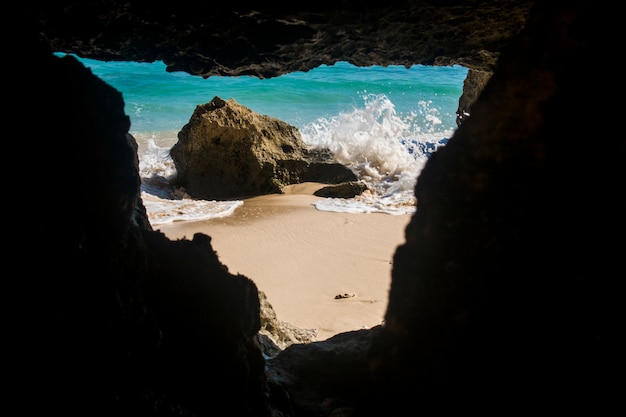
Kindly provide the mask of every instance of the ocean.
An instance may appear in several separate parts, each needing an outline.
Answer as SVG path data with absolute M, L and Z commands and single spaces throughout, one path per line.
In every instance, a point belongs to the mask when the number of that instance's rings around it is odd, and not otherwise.
M 414 188 L 420 172 L 430 155 L 446 143 L 456 129 L 456 113 L 467 69 L 460 66 L 443 67 L 421 66 L 356 67 L 346 62 L 320 66 L 308 72 L 296 72 L 269 79 L 259 79 L 252 77 L 210 77 L 206 79 L 180 72 L 168 73 L 163 63 L 109 62 L 77 58 L 97 76 L 123 94 L 126 113 L 131 119 L 130 133 L 137 139 L 143 200 L 152 226 L 182 220 L 200 220 L 232 215 L 245 201 L 209 201 L 192 199 L 171 186 L 177 171 L 168 152 L 176 142 L 178 133 L 189 120 L 196 106 L 210 102 L 216 95 L 227 101 L 231 98 L 254 111 L 279 119 L 298 128 L 305 143 L 312 148 L 325 147 L 333 151 L 338 160 L 350 168 L 373 190 L 353 199 L 321 198 L 314 203 L 315 209 L 334 212 L 404 214 L 414 213 L 417 208 L 414 195 Z

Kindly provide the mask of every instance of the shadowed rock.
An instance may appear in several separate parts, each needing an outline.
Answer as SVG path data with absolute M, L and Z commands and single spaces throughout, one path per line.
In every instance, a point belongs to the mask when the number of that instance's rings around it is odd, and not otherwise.
M 277 7 L 262 2 L 252 10 L 248 2 L 213 3 L 175 2 L 163 7 L 157 3 L 103 0 L 94 5 L 70 0 L 19 4 L 10 44 L 17 44 L 23 55 L 11 56 L 10 64 L 20 97 L 9 96 L 9 104 L 35 122 L 20 124 L 6 142 L 10 155 L 23 156 L 23 171 L 35 168 L 43 180 L 23 194 L 17 243 L 10 239 L 6 281 L 19 283 L 17 291 L 9 288 L 11 321 L 19 331 L 5 336 L 19 363 L 7 376 L 22 391 L 16 402 L 25 414 L 75 416 L 200 416 L 224 413 L 238 417 L 381 416 L 452 414 L 548 413 L 606 415 L 622 397 L 619 382 L 623 254 L 626 141 L 604 106 L 606 91 L 615 91 L 615 78 L 607 76 L 607 66 L 588 64 L 611 46 L 614 9 L 596 1 L 469 1 L 315 2 Z M 76 52 L 91 58 L 148 61 L 164 58 L 169 68 L 204 75 L 218 74 L 271 76 L 346 59 L 359 65 L 461 64 L 485 74 L 467 82 L 483 92 L 458 107 L 469 113 L 447 145 L 432 155 L 416 184 L 419 207 L 406 230 L 406 243 L 397 248 L 384 326 L 312 343 L 292 345 L 264 363 L 258 344 L 259 300 L 250 281 L 230 274 L 218 260 L 206 235 L 175 243 L 144 227 L 135 152 L 127 135 L 130 124 L 121 95 L 95 77 L 75 60 L 54 58 L 51 51 Z M 15 413 L 15 404 L 8 403 L 4 413 Z
M 182 71 L 205 77 L 217 75 L 254 76 L 268 78 L 295 71 L 308 71 L 318 66 L 347 60 L 359 66 L 378 65 L 463 65 L 469 68 L 491 72 L 504 45 L 523 28 L 530 6 L 536 2 L 525 0 L 491 0 L 478 2 L 463 0 L 394 0 L 385 2 L 356 0 L 306 2 L 287 7 L 270 2 L 253 2 L 236 0 L 220 3 L 208 3 L 186 0 L 171 2 L 165 7 L 152 3 L 132 1 L 100 0 L 97 7 L 89 7 L 78 0 L 53 0 L 36 10 L 30 3 L 22 3 L 36 18 L 54 51 L 72 51 L 84 57 L 109 61 L 128 60 L 147 62 L 162 60 L 168 67 L 168 71 Z
M 43 102 L 52 103 L 28 129 L 35 144 L 29 160 L 38 169 L 68 182 L 62 194 L 55 180 L 25 198 L 23 215 L 34 220 L 25 225 L 24 242 L 16 246 L 14 256 L 41 270 L 19 283 L 14 310 L 25 328 L 18 339 L 20 352 L 28 356 L 14 378 L 27 381 L 23 408 L 38 414 L 62 409 L 65 416 L 207 415 L 215 402 L 226 401 L 233 415 L 264 415 L 267 406 L 263 358 L 255 339 L 260 327 L 260 305 L 256 285 L 244 276 L 230 274 L 213 249 L 210 236 L 198 234 L 191 240 L 172 241 L 148 227 L 141 199 L 136 144 L 128 132 L 130 124 L 120 93 L 99 79 L 73 57 L 60 58 L 40 55 L 37 70 L 44 68 L 47 77 L 33 77 L 30 84 Z M 68 126 L 59 142 L 50 139 L 50 126 Z M 26 256 L 37 251 L 36 262 Z
M 368 189 L 367 185 L 362 182 L 347 182 L 339 184 L 326 186 L 319 189 L 314 192 L 314 195 L 319 197 L 338 198 L 352 198 L 356 196 L 361 194 Z
M 309 344 L 291 345 L 276 357 L 268 360 L 268 384 L 272 387 L 278 387 L 287 392 L 292 401 L 295 416 L 334 415 L 351 415 L 355 404 L 359 401 L 369 383 L 368 378 L 369 365 L 367 356 L 374 339 L 380 334 L 381 327 L 377 326 L 368 330 L 358 330 L 337 335 L 321 342 L 314 342 Z

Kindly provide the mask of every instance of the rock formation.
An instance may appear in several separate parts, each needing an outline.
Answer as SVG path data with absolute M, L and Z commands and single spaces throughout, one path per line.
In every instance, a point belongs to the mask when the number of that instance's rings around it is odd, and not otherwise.
M 135 1 L 100 0 L 94 7 L 77 0 L 52 0 L 45 2 L 38 8 L 28 3 L 23 4 L 24 9 L 34 17 L 47 42 L 54 51 L 72 52 L 82 57 L 104 60 L 132 60 L 140 62 L 164 61 L 170 71 L 183 71 L 203 77 L 214 75 L 254 76 L 268 78 L 295 71 L 308 71 L 320 65 L 345 60 L 358 66 L 379 65 L 445 65 L 460 64 L 472 69 L 491 72 L 504 45 L 523 28 L 533 1 L 517 0 L 499 0 L 483 1 L 451 0 L 331 1 L 324 0 L 298 5 L 258 4 L 237 0 L 225 3 L 207 3 L 185 0 L 169 3 L 166 8 Z
M 230 274 L 217 257 L 208 235 L 195 235 L 192 240 L 171 241 L 145 224 L 145 211 L 140 196 L 140 184 L 135 143 L 128 134 L 130 123 L 120 93 L 100 80 L 75 59 L 40 55 L 37 70 L 45 69 L 46 77 L 27 77 L 44 110 L 25 136 L 31 143 L 29 165 L 53 177 L 43 178 L 24 199 L 21 213 L 26 224 L 20 243 L 14 246 L 13 259 L 22 261 L 24 279 L 17 280 L 12 307 L 21 328 L 11 340 L 16 341 L 20 360 L 13 377 L 27 397 L 18 397 L 23 412 L 36 414 L 52 409 L 67 415 L 208 415 L 216 402 L 225 401 L 233 415 L 263 415 L 267 411 L 263 353 L 256 342 L 260 326 L 260 302 L 257 286 L 246 277 Z
M 294 344 L 307 344 L 316 340 L 317 334 L 317 329 L 300 329 L 289 323 L 281 320 L 277 316 L 271 304 L 263 291 L 259 291 L 261 327 L 259 331 L 259 339 L 262 351 L 268 357 L 275 357 L 284 349 Z
M 178 173 L 176 183 L 185 189 L 188 194 L 196 198 L 209 200 L 218 199 L 235 199 L 264 194 L 282 193 L 285 186 L 306 181 L 323 182 L 339 182 L 356 180 L 356 175 L 348 168 L 333 160 L 331 154 L 324 160 L 319 160 L 323 152 L 309 152 L 297 128 L 277 119 L 254 112 L 232 99 L 226 101 L 216 96 L 210 103 L 197 106 L 190 120 L 178 134 L 178 141 L 172 148 L 170 152 Z M 312 161 L 309 154 L 315 156 L 316 160 Z
M 365 192 L 368 188 L 366 184 L 362 182 L 356 181 L 352 181 L 339 184 L 325 186 L 314 192 L 314 195 L 321 197 L 336 198 L 352 198 Z
M 10 395 L 6 413 L 43 414 L 122 416 L 203 416 L 224 413 L 239 416 L 387 416 L 442 413 L 519 413 L 605 414 L 621 399 L 618 389 L 621 278 L 624 274 L 622 236 L 626 231 L 624 198 L 626 141 L 603 104 L 616 82 L 596 60 L 614 38 L 610 16 L 615 10 L 599 1 L 441 0 L 370 2 L 339 1 L 252 7 L 249 2 L 212 3 L 183 1 L 168 3 L 104 0 L 94 3 L 69 0 L 18 4 L 9 44 L 18 44 L 19 54 L 7 54 L 18 88 L 10 90 L 9 105 L 28 120 L 7 138 L 10 156 L 21 155 L 27 170 L 39 174 L 29 190 L 11 176 L 24 195 L 18 214 L 25 222 L 9 246 L 7 281 L 20 283 L 9 289 L 9 331 L 10 389 L 17 388 L 19 396 Z M 271 76 L 344 60 L 360 65 L 460 64 L 486 75 L 466 85 L 484 86 L 475 98 L 455 135 L 429 159 L 415 187 L 419 206 L 406 230 L 406 242 L 395 253 L 388 307 L 383 327 L 346 333 L 326 341 L 291 345 L 271 359 L 263 358 L 259 343 L 260 317 L 258 291 L 245 277 L 231 275 L 212 249 L 208 235 L 172 242 L 143 224 L 135 150 L 127 135 L 130 124 L 120 95 L 71 58 L 54 58 L 53 50 L 103 60 L 166 61 L 169 71 L 183 70 L 203 77 L 213 74 Z

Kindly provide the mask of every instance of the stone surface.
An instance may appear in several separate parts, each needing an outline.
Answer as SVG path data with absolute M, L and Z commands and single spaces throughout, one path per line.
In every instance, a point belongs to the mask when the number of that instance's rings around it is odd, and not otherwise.
M 347 60 L 359 66 L 378 65 L 445 65 L 460 64 L 473 69 L 491 72 L 502 47 L 522 29 L 530 7 L 535 2 L 520 0 L 493 0 L 489 1 L 457 0 L 319 1 L 287 5 L 271 2 L 232 1 L 223 3 L 206 3 L 188 0 L 172 2 L 163 7 L 155 3 L 131 1 L 101 0 L 93 6 L 76 0 L 53 0 L 38 9 L 25 3 L 24 7 L 37 18 L 37 23 L 54 51 L 72 52 L 84 57 L 105 60 L 164 61 L 168 66 L 168 71 L 183 71 L 202 76 L 221 75 L 252 75 L 260 77 L 272 77 L 291 71 L 308 71 L 322 64 L 331 64 L 340 60 Z
M 260 315 L 261 327 L 258 333 L 262 336 L 261 341 L 262 350 L 265 355 L 269 357 L 275 357 L 283 350 L 293 344 L 305 344 L 316 340 L 317 334 L 317 329 L 302 329 L 295 326 L 278 318 L 271 304 L 263 291 L 259 291 L 260 305 Z
M 474 70 L 469 69 L 463 87 L 463 93 L 459 99 L 459 105 L 457 111 L 457 125 L 459 125 L 471 115 L 471 110 L 472 106 L 482 91 L 491 76 L 491 72 Z
M 355 182 L 345 182 L 340 184 L 325 186 L 314 192 L 314 196 L 315 195 L 319 197 L 340 198 L 352 198 L 356 196 L 361 194 L 368 189 L 367 185 L 362 182 Z
M 9 330 L 5 335 L 11 359 L 20 365 L 8 370 L 11 399 L 6 411 L 33 414 L 144 416 L 205 416 L 224 411 L 237 416 L 300 417 L 337 415 L 370 416 L 417 414 L 510 413 L 608 414 L 622 397 L 615 377 L 621 358 L 620 344 L 623 249 L 619 239 L 626 233 L 624 198 L 626 141 L 606 109 L 604 92 L 615 90 L 615 77 L 607 77 L 607 67 L 596 63 L 614 40 L 614 8 L 595 1 L 462 1 L 320 2 L 251 8 L 240 2 L 214 4 L 182 1 L 162 6 L 158 3 L 104 0 L 96 3 L 57 1 L 18 4 L 10 41 L 21 53 L 7 55 L 17 89 L 10 89 L 7 103 L 22 117 L 6 140 L 7 152 L 41 174 L 35 188 L 23 193 L 19 214 L 24 221 L 17 233 L 8 236 Z M 75 52 L 93 59 L 166 60 L 170 70 L 185 70 L 198 75 L 222 74 L 271 76 L 345 59 L 361 65 L 458 63 L 490 75 L 453 138 L 430 158 L 415 187 L 419 205 L 406 230 L 406 242 L 396 251 L 385 323 L 380 329 L 341 334 L 338 340 L 293 345 L 266 361 L 259 346 L 260 299 L 245 277 L 232 276 L 218 260 L 206 235 L 175 243 L 142 226 L 136 155 L 127 135 L 130 124 L 120 94 L 93 76 L 75 60 L 55 58 L 50 51 Z M 24 187 L 17 174 L 13 184 Z
M 368 330 L 357 330 L 340 334 L 321 342 L 314 342 L 307 344 L 294 344 L 288 347 L 279 355 L 267 361 L 268 383 L 274 391 L 279 391 L 276 387 L 287 392 L 290 398 L 294 416 L 304 415 L 308 416 L 319 415 L 328 416 L 351 412 L 365 390 L 369 377 L 368 352 L 374 340 L 381 331 L 380 325 Z
M 250 413 L 264 415 L 266 408 L 264 396 L 265 392 L 264 359 L 255 339 L 261 328 L 260 315 L 260 301 L 256 285 L 245 276 L 230 274 L 227 267 L 220 262 L 211 244 L 211 237 L 196 233 L 191 240 L 170 241 L 160 232 L 143 232 L 143 240 L 147 249 L 147 270 L 141 288 L 146 305 L 159 331 L 159 339 L 154 358 L 154 368 L 147 373 L 147 383 L 156 394 L 165 395 L 173 403 L 183 405 L 186 413 L 193 415 L 210 415 L 216 402 L 227 402 L 231 414 L 240 415 Z M 143 352 L 134 352 L 141 356 Z
M 356 179 L 355 174 L 346 167 L 333 161 L 329 154 L 326 161 L 316 162 L 310 170 L 309 152 L 297 128 L 275 118 L 259 114 L 231 99 L 226 101 L 216 96 L 210 103 L 197 106 L 190 120 L 178 134 L 178 140 L 170 152 L 178 173 L 176 185 L 184 188 L 189 195 L 206 200 L 219 199 L 235 199 L 264 194 L 282 193 L 285 186 L 306 181 L 323 182 L 336 182 Z
M 620 162 L 626 151 L 624 135 L 614 134 L 592 120 L 604 113 L 586 106 L 575 120 L 564 112 L 575 103 L 596 102 L 611 82 L 601 67 L 590 70 L 579 65 L 580 57 L 593 55 L 602 37 L 584 28 L 599 27 L 604 12 L 588 2 L 541 2 L 529 19 L 525 31 L 503 50 L 496 69 L 466 119 L 449 142 L 429 159 L 416 184 L 417 210 L 406 230 L 406 241 L 394 254 L 391 286 L 383 333 L 371 349 L 372 381 L 356 415 L 399 415 L 409 407 L 415 407 L 417 395 L 420 410 L 448 414 L 474 409 L 493 416 L 507 409 L 530 412 L 543 407 L 575 413 L 604 413 L 615 393 L 607 372 L 614 360 L 616 304 L 614 271 L 620 270 L 615 246 L 603 237 L 610 230 L 626 231 L 623 212 L 626 203 L 618 197 L 626 172 Z M 591 152 L 584 151 L 592 137 L 599 139 Z M 584 169 L 577 156 L 584 155 Z

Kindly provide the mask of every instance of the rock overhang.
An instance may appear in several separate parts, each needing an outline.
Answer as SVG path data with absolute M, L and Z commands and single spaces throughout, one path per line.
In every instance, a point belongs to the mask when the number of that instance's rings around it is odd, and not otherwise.
M 215 75 L 273 77 L 289 72 L 310 70 L 322 64 L 347 61 L 359 66 L 382 65 L 461 65 L 480 71 L 492 71 L 500 51 L 514 35 L 521 31 L 533 1 L 512 0 L 476 2 L 470 1 L 421 1 L 407 0 L 384 2 L 343 1 L 306 3 L 280 6 L 237 1 L 221 4 L 185 1 L 169 3 L 165 6 L 152 2 L 104 0 L 90 6 L 84 2 L 68 0 L 48 3 L 39 10 L 34 11 L 41 33 L 54 52 L 74 53 L 82 57 L 103 60 L 128 60 L 142 62 L 164 61 L 168 71 L 182 71 L 204 77 Z

